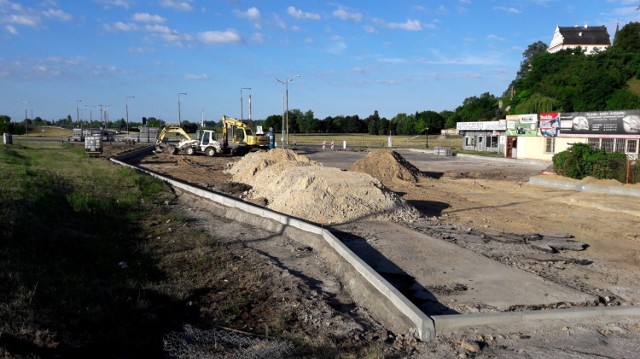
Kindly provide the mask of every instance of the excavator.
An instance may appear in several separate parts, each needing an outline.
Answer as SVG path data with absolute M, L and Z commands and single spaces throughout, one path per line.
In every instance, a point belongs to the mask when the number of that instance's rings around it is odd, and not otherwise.
M 195 139 L 192 139 L 180 126 L 167 126 L 162 128 L 156 140 L 156 151 L 168 153 L 174 155 L 181 151 L 188 155 L 192 155 L 196 153 L 202 153 L 210 157 L 223 152 L 223 148 L 221 143 L 215 139 L 215 132 L 211 130 L 196 130 Z M 177 144 L 174 142 L 168 142 L 167 134 L 174 133 L 182 139 Z
M 269 139 L 267 135 L 254 135 L 251 128 L 244 122 L 234 118 L 223 115 L 221 120 L 222 130 L 222 152 L 226 154 L 242 156 L 252 151 L 262 149 L 268 149 Z

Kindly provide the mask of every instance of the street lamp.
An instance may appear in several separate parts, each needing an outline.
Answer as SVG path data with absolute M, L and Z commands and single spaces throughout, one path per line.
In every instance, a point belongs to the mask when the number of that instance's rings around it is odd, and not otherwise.
M 187 93 L 185 92 L 180 92 L 182 93 L 178 93 L 178 117 L 179 122 L 178 124 L 180 128 L 181 126 L 181 118 L 180 101 L 180 95 L 187 95 Z
M 428 137 L 429 129 L 427 126 L 426 131 L 426 148 L 429 148 Z
M 80 99 L 78 100 L 76 100 L 76 105 L 77 117 L 77 121 L 80 127 L 81 127 L 80 121 L 79 108 L 79 103 L 83 101 Z
M 98 107 L 95 105 L 85 105 L 85 107 L 90 107 L 90 123 L 89 125 L 91 126 L 92 124 L 92 110 L 91 108 Z
M 285 138 L 285 132 L 286 134 L 286 144 L 289 145 L 289 137 L 288 139 L 289 131 L 289 127 L 288 129 L 289 124 L 288 111 L 289 113 L 288 106 L 288 84 L 296 78 L 301 76 L 298 74 L 284 81 L 277 79 L 276 80 L 284 85 L 285 85 L 285 91 L 284 96 L 285 108 L 283 116 L 282 133 L 282 137 L 283 143 Z M 286 124 L 286 131 L 285 128 L 285 122 Z M 285 119 L 286 116 L 286 121 Z
M 241 88 L 241 95 L 240 102 L 241 106 L 240 117 L 241 122 L 243 119 L 243 90 L 251 90 L 251 88 L 246 87 L 242 87 L 244 88 Z
M 25 108 L 25 120 L 24 118 L 25 124 L 25 136 L 29 135 L 28 134 L 28 115 L 27 110 L 29 103 L 29 101 L 23 101 L 22 103 L 24 104 Z
M 129 133 L 129 129 L 128 112 L 128 98 L 135 98 L 135 96 L 126 96 L 125 99 L 125 103 L 126 121 L 126 128 L 127 136 Z

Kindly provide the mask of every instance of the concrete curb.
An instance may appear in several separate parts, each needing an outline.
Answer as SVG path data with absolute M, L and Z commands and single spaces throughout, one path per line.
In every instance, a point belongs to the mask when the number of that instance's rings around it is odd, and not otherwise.
M 607 320 L 634 317 L 640 317 L 640 306 L 622 306 L 618 307 L 593 307 L 532 311 L 510 312 L 488 313 L 481 313 L 450 315 L 437 315 L 432 317 L 435 323 L 435 327 L 436 333 L 449 332 L 456 330 L 482 326 L 489 327 L 499 327 L 503 328 L 515 325 L 530 325 L 536 322 L 543 321 L 566 321 L 589 320 L 591 321 L 601 319 Z
M 361 275 L 364 280 L 372 286 L 392 305 L 413 324 L 414 328 L 404 328 L 408 331 L 414 331 L 419 339 L 423 341 L 432 341 L 435 337 L 435 329 L 433 320 L 418 308 L 394 287 L 354 253 L 331 233 L 327 230 L 315 225 L 274 211 L 206 190 L 192 186 L 182 182 L 170 179 L 153 172 L 122 162 L 120 157 L 112 157 L 111 161 L 120 165 L 144 172 L 168 183 L 172 186 L 183 190 L 202 198 L 205 198 L 229 208 L 237 209 L 252 215 L 257 216 L 280 223 L 283 231 L 287 227 L 292 227 L 305 232 L 321 236 L 328 245 L 332 248 Z M 127 153 L 123 157 L 130 158 L 145 152 L 141 150 L 138 154 Z
M 530 177 L 529 182 L 530 184 L 556 188 L 560 189 L 590 192 L 618 195 L 627 196 L 640 197 L 640 189 L 612 186 L 605 186 L 586 183 L 545 178 L 544 174 L 543 175 Z
M 319 237 L 354 269 L 354 270 L 383 297 L 377 299 L 366 298 L 370 301 L 383 300 L 413 324 L 413 328 L 403 328 L 409 331 L 413 330 L 421 341 L 433 341 L 438 333 L 484 326 L 507 329 L 516 325 L 527 325 L 542 321 L 567 320 L 618 320 L 622 317 L 640 317 L 640 306 L 572 308 L 566 309 L 512 312 L 482 313 L 428 316 L 418 308 L 394 287 L 354 253 L 329 231 L 314 224 L 220 194 L 192 186 L 182 182 L 170 179 L 153 172 L 122 162 L 123 158 L 129 158 L 153 151 L 153 146 L 125 154 L 122 156 L 110 158 L 111 162 L 143 172 L 162 180 L 177 188 L 212 201 L 228 208 L 235 209 L 251 215 L 260 217 L 279 224 L 272 230 L 284 232 L 287 226 Z M 557 188 L 556 180 L 552 185 Z

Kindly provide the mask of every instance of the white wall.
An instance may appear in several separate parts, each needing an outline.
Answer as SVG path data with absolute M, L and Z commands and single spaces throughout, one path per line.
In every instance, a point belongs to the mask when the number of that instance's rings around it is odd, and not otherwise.
M 518 137 L 517 154 L 517 159 L 531 159 L 551 161 L 554 154 L 567 150 L 573 143 L 586 143 L 589 141 L 585 138 L 571 138 L 555 137 L 555 153 L 546 153 L 546 137 Z

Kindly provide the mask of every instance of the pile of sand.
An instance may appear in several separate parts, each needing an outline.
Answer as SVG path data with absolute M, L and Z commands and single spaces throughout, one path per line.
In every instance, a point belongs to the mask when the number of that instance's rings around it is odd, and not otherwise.
M 396 152 L 391 150 L 377 150 L 371 152 L 365 157 L 354 163 L 349 169 L 351 171 L 364 172 L 384 182 L 402 181 L 407 182 L 416 183 L 421 171 Z
M 280 212 L 317 223 L 334 224 L 363 219 L 377 219 L 410 221 L 419 217 L 419 212 L 405 202 L 401 197 L 385 188 L 380 181 L 366 174 L 341 170 L 337 168 L 324 167 L 320 164 L 290 150 L 277 149 L 266 152 L 255 152 L 247 155 L 227 171 L 232 175 L 232 181 L 249 184 L 253 188 L 248 194 L 249 198 L 256 199 L 261 198 L 266 199 L 267 207 Z

